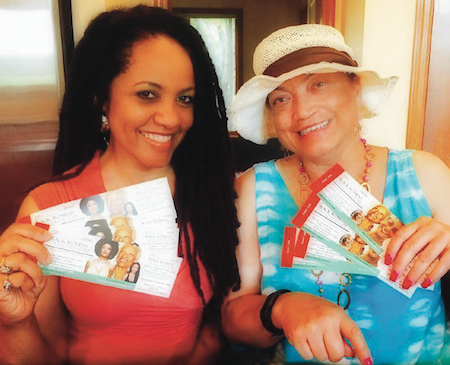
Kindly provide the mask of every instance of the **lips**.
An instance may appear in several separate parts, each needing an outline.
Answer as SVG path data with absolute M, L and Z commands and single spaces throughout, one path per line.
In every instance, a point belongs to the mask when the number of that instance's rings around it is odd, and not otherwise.
M 327 120 L 325 121 L 320 123 L 304 129 L 298 132 L 300 135 L 302 137 L 314 131 L 319 130 L 324 128 L 329 124 L 329 120 Z
M 172 139 L 172 135 L 165 135 L 153 133 L 140 132 L 140 134 L 146 138 L 147 139 L 160 143 L 164 143 L 168 142 Z

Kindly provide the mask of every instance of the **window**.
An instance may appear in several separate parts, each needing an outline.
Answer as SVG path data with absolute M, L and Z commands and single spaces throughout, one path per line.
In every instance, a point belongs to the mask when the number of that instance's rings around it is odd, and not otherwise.
M 189 19 L 191 25 L 199 31 L 207 47 L 217 72 L 220 85 L 223 91 L 226 107 L 228 108 L 237 90 L 242 83 L 242 62 L 241 58 L 242 40 L 242 9 L 208 9 L 186 8 L 176 8 L 172 10 Z
M 2 75 L 0 79 L 0 123 L 24 123 L 48 121 L 58 121 L 58 115 L 62 72 L 59 67 L 59 58 L 60 52 L 58 48 L 59 40 L 54 36 L 59 28 L 57 16 L 55 21 L 55 9 L 52 0 L 22 0 L 17 2 L 9 1 L 0 5 L 0 68 Z

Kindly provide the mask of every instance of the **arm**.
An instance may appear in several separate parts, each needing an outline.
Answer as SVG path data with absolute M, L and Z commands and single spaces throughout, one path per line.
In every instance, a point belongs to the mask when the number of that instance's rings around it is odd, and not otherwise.
M 47 231 L 29 224 L 20 224 L 14 223 L 0 236 L 0 257 L 6 257 L 8 264 L 15 271 L 7 276 L 0 274 L 1 281 L 8 279 L 13 287 L 12 291 L 6 291 L 0 288 L 0 335 L 2 339 L 0 343 L 0 356 L 3 363 L 29 363 L 41 364 L 63 363 L 58 359 L 65 359 L 67 351 L 66 330 L 67 325 L 65 309 L 60 297 L 59 284 L 59 279 L 53 277 L 45 279 L 35 260 L 47 265 L 52 261 L 47 249 L 41 244 L 52 237 Z M 28 197 L 24 202 L 19 212 L 19 217 L 28 215 L 38 210 L 34 201 Z
M 419 256 L 404 282 L 413 285 L 419 281 L 426 287 L 438 281 L 450 268 L 450 170 L 439 158 L 427 152 L 421 151 L 415 151 L 413 157 L 418 178 L 425 196 L 431 209 L 432 218 L 422 217 L 412 223 L 401 228 L 391 240 L 386 251 L 386 257 L 390 257 L 393 261 L 391 270 L 402 274 L 415 255 Z M 439 259 L 438 264 L 434 262 Z
M 257 347 L 268 347 L 279 341 L 282 337 L 275 337 L 263 327 L 260 318 L 260 312 L 266 297 L 260 294 L 260 286 L 262 274 L 262 267 L 260 259 L 255 203 L 255 176 L 253 170 L 249 170 L 238 179 L 236 189 L 238 194 L 237 207 L 239 220 L 241 225 L 238 231 L 239 243 L 237 250 L 237 256 L 241 281 L 241 287 L 239 291 L 230 293 L 226 299 L 222 308 L 222 323 L 225 335 L 234 343 L 251 345 Z M 334 304 L 321 298 L 303 293 L 288 293 L 280 296 L 273 307 L 271 319 L 276 327 L 284 330 L 286 337 L 304 359 L 308 360 L 314 357 L 321 361 L 329 360 L 334 361 L 339 361 L 345 356 L 353 356 L 353 351 L 343 338 L 348 338 L 359 358 L 367 364 L 370 357 L 370 353 L 360 330 L 341 308 Z
M 227 353 L 230 347 L 230 344 L 223 334 L 220 323 L 220 314 L 210 308 L 211 304 L 205 307 L 202 321 L 191 357 L 186 364 L 187 365 L 221 364 L 224 360 Z
M 255 203 L 255 176 L 253 170 L 249 170 L 236 181 L 236 189 L 238 196 L 236 203 L 240 225 L 238 232 L 239 244 L 236 252 L 241 281 L 240 291 L 230 293 L 224 302 L 222 310 L 222 323 L 225 335 L 233 342 L 240 344 L 247 344 L 259 347 L 268 347 L 277 342 L 281 337 L 275 338 L 263 328 L 258 316 L 266 297 L 260 295 L 260 285 L 262 274 L 262 269 L 258 239 Z

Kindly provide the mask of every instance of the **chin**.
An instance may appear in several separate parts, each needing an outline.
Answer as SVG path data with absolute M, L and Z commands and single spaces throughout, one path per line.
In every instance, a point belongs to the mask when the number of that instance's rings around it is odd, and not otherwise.
M 163 168 L 169 165 L 170 165 L 172 155 L 159 158 L 156 154 L 152 154 L 151 158 L 148 158 L 141 160 L 142 165 L 143 165 L 148 169 L 152 169 Z

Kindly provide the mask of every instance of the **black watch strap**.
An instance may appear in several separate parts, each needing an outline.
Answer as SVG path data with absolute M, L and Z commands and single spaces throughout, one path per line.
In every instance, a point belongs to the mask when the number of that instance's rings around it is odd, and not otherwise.
M 261 310 L 260 315 L 261 321 L 265 329 L 269 332 L 273 334 L 273 336 L 279 336 L 284 335 L 284 331 L 276 327 L 273 323 L 271 317 L 272 309 L 275 303 L 280 296 L 291 291 L 287 289 L 282 289 L 272 293 L 267 297 Z

